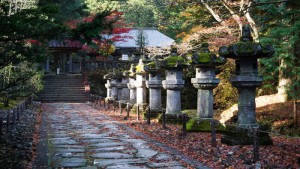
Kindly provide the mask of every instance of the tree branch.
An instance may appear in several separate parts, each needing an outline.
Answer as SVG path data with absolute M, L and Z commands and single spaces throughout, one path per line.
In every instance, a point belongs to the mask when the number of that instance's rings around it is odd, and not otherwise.
M 212 15 L 215 19 L 217 21 L 220 23 L 224 22 L 223 21 L 223 19 L 221 19 L 221 18 L 208 4 L 203 0 L 201 0 L 201 2 Z
M 225 8 L 229 11 L 233 18 L 235 20 L 239 27 L 240 33 L 241 36 L 242 29 L 243 23 L 242 25 L 241 18 L 241 17 L 234 12 L 233 9 L 231 9 L 227 3 L 223 0 L 221 0 L 221 1 L 223 5 L 224 7 L 225 5 Z
M 258 41 L 259 33 L 258 35 L 258 30 L 256 26 L 256 24 L 252 17 L 251 16 L 249 11 L 249 7 L 250 7 L 252 3 L 250 1 L 247 8 L 248 9 L 245 15 L 245 16 L 251 27 L 253 31 L 253 39 L 256 41 Z

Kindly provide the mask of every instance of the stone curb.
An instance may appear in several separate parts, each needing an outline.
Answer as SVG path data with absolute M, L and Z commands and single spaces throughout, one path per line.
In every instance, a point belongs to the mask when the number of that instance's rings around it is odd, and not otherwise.
M 47 169 L 48 167 L 48 146 L 47 139 L 48 141 L 47 132 L 47 127 L 48 123 L 47 116 L 47 112 L 42 111 L 41 114 L 42 117 L 41 124 L 40 128 L 38 132 L 39 132 L 39 139 L 36 149 L 36 158 L 33 162 L 33 169 Z

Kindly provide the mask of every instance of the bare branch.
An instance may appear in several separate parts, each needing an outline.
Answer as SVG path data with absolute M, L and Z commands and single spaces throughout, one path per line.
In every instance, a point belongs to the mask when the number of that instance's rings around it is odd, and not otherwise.
M 215 19 L 217 21 L 220 23 L 223 22 L 223 18 L 222 20 L 221 17 L 207 4 L 209 3 L 207 3 L 203 0 L 201 0 L 201 2 L 212 15 Z
M 225 5 L 225 7 L 230 13 L 238 25 L 239 26 L 240 32 L 240 34 L 242 30 L 242 26 L 243 26 L 241 21 L 241 17 L 234 12 L 233 9 L 231 9 L 227 3 L 223 0 L 221 0 L 221 1 L 223 5 L 224 7 Z
M 247 8 L 248 9 L 245 15 L 245 16 L 251 27 L 253 31 L 253 38 L 256 42 L 257 41 L 259 36 L 255 21 L 253 19 L 250 14 L 249 10 L 249 6 L 250 7 L 252 3 L 250 1 Z
M 241 0 L 240 5 L 240 14 L 244 9 L 244 0 Z

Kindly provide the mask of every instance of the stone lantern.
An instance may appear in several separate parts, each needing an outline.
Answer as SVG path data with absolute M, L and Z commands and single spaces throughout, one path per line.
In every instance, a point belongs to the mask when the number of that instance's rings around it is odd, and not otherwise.
M 194 53 L 191 59 L 191 63 L 195 66 L 196 70 L 196 77 L 191 79 L 191 83 L 192 83 L 194 87 L 198 89 L 197 106 L 197 117 L 191 120 L 187 123 L 192 123 L 190 126 L 189 124 L 187 130 L 196 130 L 203 131 L 207 130 L 207 125 L 209 125 L 213 117 L 213 89 L 219 84 L 220 80 L 215 77 L 215 67 L 224 64 L 227 60 L 222 57 L 216 57 L 216 55 L 211 53 L 208 48 L 208 43 L 202 43 L 200 49 Z
M 136 92 L 135 79 L 135 75 L 136 69 L 134 64 L 131 64 L 130 70 L 123 73 L 125 74 L 122 75 L 129 77 L 129 82 L 128 80 L 127 86 L 130 91 L 130 94 L 129 99 L 131 103 L 136 103 L 136 94 L 137 96 Z
M 149 87 L 149 105 L 151 114 L 154 116 L 158 115 L 162 110 L 161 90 L 162 86 L 161 73 L 161 65 L 160 61 L 156 60 L 147 64 L 147 66 L 145 69 L 145 71 L 149 73 L 149 80 L 145 82 L 148 89 Z
M 136 89 L 136 102 L 138 105 L 142 105 L 146 103 L 146 77 L 147 73 L 144 69 L 145 66 L 143 61 L 144 60 L 140 59 L 138 65 L 136 67 L 136 79 L 135 83 Z
M 130 98 L 130 90 L 129 90 L 127 85 L 129 81 L 129 78 L 127 76 L 123 76 L 122 79 L 122 83 L 121 81 L 122 87 L 122 100 L 124 100 L 128 101 Z
M 231 58 L 235 60 L 236 66 L 236 75 L 231 78 L 232 85 L 238 89 L 239 98 L 238 99 L 238 115 L 237 128 L 234 134 L 230 133 L 235 131 L 230 131 L 225 135 L 223 137 L 221 141 L 228 144 L 252 144 L 253 142 L 252 138 L 246 135 L 240 135 L 235 133 L 245 133 L 243 129 L 248 131 L 253 128 L 257 128 L 259 127 L 256 120 L 255 103 L 256 87 L 260 86 L 262 82 L 262 76 L 258 76 L 258 69 L 257 60 L 258 58 L 271 57 L 274 53 L 274 48 L 270 45 L 262 45 L 253 41 L 251 34 L 250 25 L 244 25 L 242 32 L 242 36 L 239 42 L 229 45 L 228 47 L 224 46 L 219 49 L 219 55 L 227 58 Z M 265 135 L 260 135 L 260 144 L 271 144 L 272 142 L 266 133 Z
M 123 72 L 118 71 L 117 78 L 118 76 L 118 82 L 117 86 L 118 90 L 118 100 L 122 100 L 125 101 L 129 100 L 130 92 L 127 86 L 127 84 L 129 81 L 128 75 L 127 77 L 126 74 L 122 73 Z
M 164 62 L 163 67 L 163 68 L 167 69 L 165 71 L 166 80 L 162 81 L 163 88 L 167 90 L 166 111 L 166 120 L 171 122 L 172 120 L 177 118 L 178 117 L 176 116 L 181 114 L 181 95 L 180 91 L 184 86 L 185 83 L 183 79 L 183 68 L 187 67 L 187 65 L 182 57 L 177 54 L 177 49 L 173 47 L 171 50 L 171 55 L 167 57 L 162 61 Z
M 106 99 L 109 100 L 111 99 L 111 87 L 112 89 L 111 80 L 111 73 L 109 73 L 105 75 L 104 76 L 103 78 L 107 80 L 107 84 L 106 82 L 105 86 L 107 90 L 107 94 Z
M 110 83 L 111 88 L 110 95 L 111 96 L 110 99 L 112 99 L 117 100 L 118 98 L 118 78 L 117 73 L 114 69 L 113 72 L 112 71 L 110 78 L 111 76 Z

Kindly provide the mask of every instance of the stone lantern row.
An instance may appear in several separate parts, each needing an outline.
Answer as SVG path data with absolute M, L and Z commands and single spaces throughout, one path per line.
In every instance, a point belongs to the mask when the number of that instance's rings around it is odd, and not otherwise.
M 131 69 L 120 74 L 115 71 L 104 76 L 107 81 L 106 88 L 107 86 L 107 99 L 112 99 L 128 101 L 138 105 L 146 104 L 146 86 L 149 90 L 149 106 L 151 111 L 158 111 L 162 109 L 161 88 L 167 89 L 166 110 L 166 116 L 176 116 L 181 113 L 181 96 L 180 91 L 184 86 L 185 82 L 183 79 L 183 68 L 187 67 L 188 65 L 184 59 L 177 54 L 177 50 L 173 48 L 170 56 L 161 61 L 155 61 L 145 64 L 141 58 L 137 66 L 131 65 Z M 213 96 L 212 89 L 218 85 L 219 79 L 215 79 L 215 66 L 225 63 L 225 59 L 216 57 L 215 55 L 210 53 L 208 49 L 208 44 L 204 43 L 201 48 L 201 49 L 194 53 L 191 59 L 191 63 L 196 66 L 196 77 L 190 80 L 198 90 L 197 118 L 205 119 L 209 119 L 213 117 Z M 161 80 L 161 74 L 164 69 L 166 80 Z
M 191 64 L 195 66 L 196 70 L 196 77 L 191 79 L 193 86 L 198 89 L 197 106 L 197 125 L 201 120 L 212 119 L 213 115 L 213 89 L 219 84 L 219 80 L 215 76 L 215 67 L 225 63 L 226 58 L 231 58 L 236 60 L 236 76 L 231 77 L 231 83 L 239 90 L 238 115 L 238 128 L 248 128 L 258 127 L 255 116 L 255 89 L 262 83 L 262 77 L 258 75 L 257 58 L 270 57 L 275 53 L 273 47 L 269 45 L 262 45 L 253 41 L 250 31 L 250 26 L 243 26 L 242 36 L 239 42 L 229 45 L 228 47 L 224 46 L 219 49 L 219 55 L 222 57 L 217 57 L 208 50 L 208 43 L 203 43 L 199 49 L 191 55 L 191 58 L 188 63 L 181 57 L 177 53 L 176 49 L 172 49 L 171 55 L 161 61 L 157 61 L 144 64 L 142 59 L 137 66 L 132 65 L 129 71 L 123 72 L 123 77 L 119 76 L 115 71 L 104 76 L 107 81 L 107 99 L 127 100 L 138 105 L 146 103 L 146 87 L 149 88 L 149 102 L 150 110 L 161 109 L 161 87 L 167 90 L 166 109 L 166 117 L 176 116 L 181 113 L 181 98 L 180 91 L 184 86 L 185 82 L 183 79 L 183 69 Z M 244 131 L 235 131 L 238 132 L 228 136 L 225 135 L 221 141 L 230 144 L 246 144 L 253 141 L 250 139 L 246 140 L 247 135 L 237 136 L 241 138 L 233 137 L 244 133 Z M 166 79 L 162 81 L 161 76 L 162 70 L 165 70 L 165 75 Z M 145 80 L 147 75 L 149 76 L 148 81 Z M 267 143 L 269 138 L 265 137 Z M 239 143 L 236 142 L 240 139 Z

